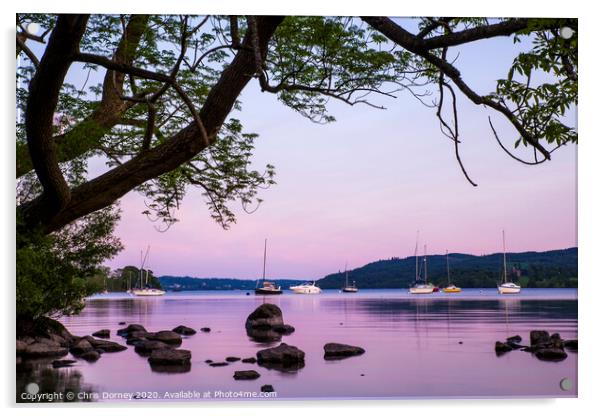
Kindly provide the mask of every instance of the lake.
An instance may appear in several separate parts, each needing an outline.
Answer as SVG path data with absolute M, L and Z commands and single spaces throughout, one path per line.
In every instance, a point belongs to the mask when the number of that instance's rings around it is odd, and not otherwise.
M 523 289 L 519 295 L 498 295 L 496 289 L 466 289 L 458 294 L 409 295 L 406 290 L 364 290 L 354 294 L 345 294 L 335 290 L 325 290 L 321 295 L 301 295 L 289 294 L 267 297 L 241 291 L 177 292 L 154 298 L 133 297 L 126 294 L 97 295 L 87 300 L 85 309 L 79 315 L 60 319 L 74 335 L 87 335 L 104 328 L 111 330 L 111 340 L 125 344 L 125 340 L 115 334 L 122 322 L 143 324 L 150 332 L 186 325 L 199 331 L 193 336 L 185 337 L 181 347 L 192 352 L 192 364 L 189 372 L 172 374 L 153 372 L 146 358 L 138 355 L 131 346 L 124 352 L 106 353 L 95 363 L 79 361 L 72 368 L 50 369 L 48 360 L 21 365 L 17 373 L 17 392 L 32 380 L 44 389 L 75 390 L 97 394 L 90 400 L 109 401 L 129 400 L 122 393 L 155 392 L 145 400 L 166 400 L 165 392 L 196 400 L 226 400 L 260 391 L 261 385 L 272 384 L 278 397 L 257 400 L 292 399 L 405 398 L 577 397 L 577 353 L 568 351 L 568 357 L 562 362 L 543 362 L 530 353 L 517 350 L 496 357 L 494 343 L 519 334 L 528 345 L 530 331 L 536 329 L 558 332 L 563 339 L 577 339 L 577 289 Z M 306 352 L 305 367 L 295 372 L 282 372 L 238 361 L 224 367 L 210 367 L 204 360 L 223 361 L 227 356 L 252 357 L 259 350 L 279 343 L 264 344 L 251 340 L 245 332 L 245 318 L 263 302 L 276 304 L 282 309 L 285 323 L 295 326 L 295 332 L 281 340 Z M 323 358 L 323 345 L 330 341 L 364 347 L 364 355 L 329 362 Z M 254 369 L 262 375 L 257 380 L 233 380 L 234 371 Z M 560 388 L 560 381 L 565 378 L 572 380 L 572 385 L 566 392 Z M 200 327 L 211 327 L 211 333 L 200 332 Z M 186 396 L 197 391 L 201 396 Z

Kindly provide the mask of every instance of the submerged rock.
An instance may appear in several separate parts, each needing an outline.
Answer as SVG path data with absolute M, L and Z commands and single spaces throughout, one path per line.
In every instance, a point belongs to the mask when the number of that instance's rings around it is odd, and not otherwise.
M 279 346 L 258 351 L 256 355 L 258 364 L 267 368 L 275 369 L 281 371 L 295 371 L 303 367 L 304 367 L 304 361 L 305 353 L 296 347 L 282 343 Z
M 545 348 L 535 351 L 535 356 L 539 359 L 543 361 L 562 361 L 567 358 L 567 353 L 563 350 L 559 348 Z
M 236 380 L 252 380 L 256 379 L 260 377 L 260 375 L 257 371 L 253 370 L 243 370 L 239 371 L 235 371 L 233 378 Z
M 178 326 L 172 330 L 174 332 L 181 335 L 190 336 L 196 334 L 196 330 L 195 330 L 192 328 L 185 326 L 181 325 L 179 326 Z
M 166 348 L 158 349 L 152 351 L 151 355 L 148 360 L 151 365 L 181 365 L 190 364 L 191 357 L 191 353 L 189 350 Z
M 253 364 L 257 362 L 257 359 L 254 357 L 249 357 L 241 360 L 241 362 L 245 363 L 249 363 Z
M 52 363 L 52 367 L 55 368 L 71 367 L 71 366 L 78 361 L 74 360 L 54 360 Z
M 328 343 L 324 345 L 324 358 L 328 360 L 340 359 L 353 356 L 364 354 L 365 350 L 361 347 L 344 344 L 336 343 Z
M 94 348 L 88 340 L 84 338 L 82 338 L 73 345 L 70 349 L 70 351 L 73 355 L 78 356 L 94 350 Z
M 542 344 L 548 343 L 550 340 L 550 336 L 548 332 L 546 331 L 534 330 L 530 332 L 530 345 L 532 346 L 536 346 Z
M 153 333 L 147 333 L 144 337 L 150 340 L 160 341 L 169 344 L 179 345 L 182 343 L 182 339 L 180 335 L 173 331 L 163 330 L 165 331 L 160 331 Z
M 120 329 L 117 331 L 117 335 L 128 338 L 132 333 L 138 332 L 141 333 L 146 333 L 148 332 L 145 328 L 144 326 L 137 324 L 131 324 L 124 328 Z
M 230 356 L 228 357 L 226 357 L 225 361 L 230 362 L 236 362 L 241 360 L 241 358 L 240 357 Z
M 260 389 L 261 392 L 273 392 L 275 391 L 273 386 L 268 384 L 264 385 L 262 385 Z
M 201 331 L 206 333 L 211 332 L 211 328 L 207 327 L 203 327 L 199 329 L 201 330 Z
M 284 325 L 275 325 L 271 328 L 274 332 L 285 335 L 289 335 L 295 331 L 295 329 L 293 326 L 286 324 L 282 324 Z
M 97 331 L 92 334 L 92 336 L 100 338 L 109 338 L 110 336 L 110 330 L 108 329 L 102 329 L 98 331 Z
M 126 325 L 126 322 L 124 321 L 122 321 L 117 324 L 119 325 Z
M 212 362 L 208 364 L 212 367 L 220 367 L 229 365 L 229 363 L 227 362 Z
M 160 341 L 148 340 L 143 340 L 138 342 L 135 346 L 135 350 L 137 353 L 142 355 L 152 353 L 152 351 L 162 349 L 173 348 L 169 345 Z
M 508 352 L 513 350 L 512 346 L 505 342 L 496 341 L 495 345 L 495 349 L 496 355 L 500 356 Z
M 94 362 L 98 360 L 101 356 L 99 352 L 94 350 L 90 351 L 88 351 L 79 355 L 78 357 L 85 360 L 90 362 Z
M 517 335 L 509 337 L 505 340 L 509 343 L 511 342 L 514 343 L 520 343 L 522 341 L 522 337 L 520 335 Z

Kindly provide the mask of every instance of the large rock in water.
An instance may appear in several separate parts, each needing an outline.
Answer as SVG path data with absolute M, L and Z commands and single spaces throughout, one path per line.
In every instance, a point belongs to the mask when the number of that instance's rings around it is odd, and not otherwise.
M 103 351 L 108 353 L 117 352 L 123 351 L 127 349 L 127 347 L 116 342 L 105 340 L 97 339 L 91 336 L 82 337 L 91 344 L 95 349 L 99 349 Z
M 161 341 L 147 340 L 143 340 L 135 344 L 135 351 L 139 354 L 143 355 L 152 353 L 152 351 L 163 349 L 171 348 L 173 347 Z
M 266 329 L 271 327 L 284 325 L 281 309 L 277 305 L 267 303 L 261 305 L 254 310 L 247 318 L 245 326 L 246 328 L 259 329 Z
M 117 335 L 128 338 L 131 334 L 135 332 L 142 333 L 147 333 L 147 331 L 144 326 L 137 324 L 130 324 L 125 328 L 120 329 L 117 331 Z
M 294 346 L 288 345 L 282 342 L 279 346 L 258 351 L 256 355 L 258 364 L 265 367 L 282 371 L 294 371 L 304 367 L 304 361 L 305 353 L 301 350 Z
M 324 345 L 324 358 L 328 360 L 340 359 L 353 356 L 364 354 L 365 350 L 361 347 L 344 344 L 336 343 L 328 343 Z
M 496 341 L 495 346 L 495 352 L 497 356 L 500 356 L 514 349 L 512 346 L 505 342 Z
M 166 331 L 160 331 L 153 333 L 148 333 L 144 336 L 149 340 L 160 341 L 169 344 L 175 345 L 179 345 L 182 343 L 182 339 L 180 335 L 174 331 L 170 331 L 164 330 Z
M 109 338 L 110 336 L 110 330 L 108 329 L 102 329 L 98 331 L 97 331 L 92 334 L 92 336 L 100 338 Z
M 83 338 L 78 341 L 70 348 L 70 351 L 73 355 L 78 356 L 87 353 L 94 350 L 94 348 L 88 340 L 84 338 Z

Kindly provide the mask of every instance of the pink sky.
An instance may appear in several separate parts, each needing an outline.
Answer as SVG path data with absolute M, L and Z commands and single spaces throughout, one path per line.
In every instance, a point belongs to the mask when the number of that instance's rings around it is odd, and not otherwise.
M 413 255 L 416 231 L 420 230 L 422 243 L 428 243 L 429 253 L 459 252 L 481 254 L 501 251 L 501 228 L 506 229 L 508 251 L 547 250 L 576 246 L 576 146 L 568 146 L 554 153 L 551 163 L 533 167 L 522 165 L 510 159 L 496 144 L 488 125 L 487 116 L 493 113 L 461 99 L 459 105 L 463 160 L 471 176 L 480 185 L 474 188 L 465 180 L 455 160 L 453 142 L 441 135 L 434 111 L 421 105 L 407 93 L 394 100 L 383 100 L 386 111 L 335 104 L 330 107 L 338 122 L 324 126 L 313 124 L 277 102 L 275 96 L 263 93 L 253 84 L 242 94 L 243 111 L 232 115 L 242 120 L 246 131 L 259 133 L 254 160 L 259 168 L 269 162 L 276 166 L 276 186 L 259 194 L 265 201 L 258 211 L 250 215 L 237 208 L 239 222 L 226 232 L 211 220 L 201 195 L 195 190 L 188 194 L 177 216 L 180 220 L 166 233 L 157 232 L 153 224 L 140 214 L 145 208 L 142 198 L 132 192 L 122 199 L 123 216 L 116 232 L 127 248 L 108 264 L 114 268 L 139 263 L 140 250 L 151 244 L 149 267 L 159 274 L 217 277 L 255 278 L 261 274 L 263 239 L 268 237 L 268 276 L 315 279 L 343 268 L 346 261 L 352 269 L 378 259 Z M 495 79 L 505 75 L 515 52 L 508 40 L 490 40 L 461 50 L 460 66 L 466 79 L 482 94 L 495 89 Z M 502 118 L 494 115 L 493 120 L 499 134 L 511 149 L 517 135 Z

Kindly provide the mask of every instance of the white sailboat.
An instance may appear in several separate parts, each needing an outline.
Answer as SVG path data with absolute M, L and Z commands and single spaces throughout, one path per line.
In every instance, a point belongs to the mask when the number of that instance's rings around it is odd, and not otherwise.
M 256 285 L 255 294 L 262 295 L 278 295 L 283 293 L 280 286 L 278 286 L 273 282 L 266 281 L 265 277 L 266 275 L 266 269 L 267 247 L 267 237 L 264 242 L 264 249 L 263 266 L 262 285 L 260 286 Z
M 140 281 L 140 289 L 134 289 L 130 292 L 137 296 L 163 296 L 166 292 L 160 289 L 148 287 L 148 269 L 144 270 L 144 268 L 148 255 L 151 246 L 148 246 L 145 254 L 143 259 L 141 251 L 141 256 Z M 144 287 L 143 284 L 143 276 L 144 272 L 146 273 Z
M 342 292 L 347 293 L 357 293 L 359 289 L 356 286 L 354 280 L 350 285 L 349 282 L 348 275 L 347 262 L 345 265 L 345 285 L 342 289 Z
M 417 252 L 417 248 L 418 242 L 417 242 L 415 251 L 416 261 L 416 283 L 408 290 L 412 294 L 433 294 L 435 287 L 430 283 L 428 283 L 427 262 L 427 247 L 425 243 L 424 247 L 424 256 L 423 260 L 424 264 L 424 283 L 419 283 L 418 261 Z
M 516 294 L 520 293 L 521 287 L 513 282 L 508 282 L 507 279 L 506 253 L 505 238 L 505 232 L 506 231 L 502 230 L 503 244 L 503 282 L 498 286 L 498 290 L 500 294 Z

